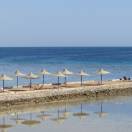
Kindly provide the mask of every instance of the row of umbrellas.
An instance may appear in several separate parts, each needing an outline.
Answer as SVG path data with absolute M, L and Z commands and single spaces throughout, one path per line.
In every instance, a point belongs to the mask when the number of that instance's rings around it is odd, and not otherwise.
M 57 77 L 58 82 L 57 83 L 59 88 L 60 82 L 60 77 L 64 77 L 65 79 L 65 84 L 67 84 L 67 77 L 71 75 L 79 75 L 80 77 L 81 87 L 83 84 L 83 77 L 85 76 L 89 76 L 89 74 L 82 70 L 78 73 L 74 73 L 68 70 L 69 69 L 64 69 L 63 71 L 59 71 L 56 73 L 51 73 L 46 70 L 40 70 L 42 71 L 38 74 L 40 75 L 34 74 L 31 72 L 28 74 L 27 75 L 18 70 L 16 70 L 15 74 L 17 82 L 17 88 L 19 85 L 19 77 L 21 77 L 29 80 L 30 82 L 30 89 L 32 86 L 32 79 L 36 79 L 40 77 L 41 74 L 43 78 L 43 84 L 45 84 L 45 75 L 52 75 Z M 102 80 L 103 75 L 111 73 L 110 72 L 105 70 L 102 68 L 98 70 L 97 73 L 98 74 L 99 74 L 101 78 L 101 82 L 99 83 L 103 84 L 102 83 L 103 78 Z M 12 80 L 14 79 L 10 77 L 4 74 L 0 76 L 0 80 L 3 81 L 3 90 L 5 86 L 4 85 L 5 81 L 8 80 Z

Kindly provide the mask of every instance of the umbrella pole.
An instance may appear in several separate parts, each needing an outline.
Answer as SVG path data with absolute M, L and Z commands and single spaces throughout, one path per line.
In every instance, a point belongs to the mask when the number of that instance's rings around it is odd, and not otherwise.
M 60 114 L 59 116 L 60 112 L 58 108 L 57 115 L 58 120 L 59 118 Z
M 101 76 L 101 83 L 102 85 L 102 81 L 103 77 L 102 79 L 102 73 Z
M 45 82 L 45 75 L 43 73 L 43 85 Z
M 83 81 L 82 76 L 81 74 L 81 87 L 83 85 Z
M 32 120 L 32 113 L 29 113 L 30 119 L 28 120 Z
M 103 112 L 102 105 L 102 101 L 101 104 L 101 114 Z
M 65 108 L 64 112 L 67 112 L 67 107 L 65 102 Z
M 3 81 L 3 92 L 4 90 L 4 79 Z
M 18 87 L 18 75 L 17 77 L 17 89 Z
M 5 117 L 2 118 L 3 124 L 4 126 L 5 124 Z
M 67 78 L 65 74 L 65 85 L 67 82 Z
M 32 86 L 32 80 L 30 78 L 30 89 Z
M 81 105 L 81 114 L 82 112 L 82 103 Z
M 18 112 L 16 116 L 16 117 L 18 121 L 19 117 Z
M 58 77 L 58 89 L 59 87 L 59 75 Z

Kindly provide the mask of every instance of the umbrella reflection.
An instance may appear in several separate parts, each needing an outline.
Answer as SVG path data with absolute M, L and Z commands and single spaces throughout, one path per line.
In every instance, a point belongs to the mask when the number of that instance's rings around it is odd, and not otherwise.
M 65 107 L 63 112 L 62 113 L 65 118 L 69 118 L 68 117 L 70 113 L 67 109 L 67 104 L 65 102 Z
M 100 111 L 99 112 L 95 112 L 100 118 L 103 117 L 107 116 L 109 114 L 107 112 L 103 112 L 103 103 L 101 101 L 100 107 Z
M 80 118 L 81 119 L 83 119 L 90 114 L 87 114 L 89 113 L 83 112 L 83 107 L 81 103 L 80 108 L 80 112 L 72 114 L 74 115 L 72 116 L 76 116 Z
M 59 113 L 61 113 L 58 107 L 57 113 L 57 117 L 50 119 L 60 124 L 61 124 L 66 120 L 64 119 L 68 119 Z
M 32 113 L 30 113 L 30 119 L 28 120 L 23 121 L 22 124 L 25 125 L 30 126 L 34 126 L 41 123 L 39 122 L 41 121 L 36 120 L 33 120 L 32 117 Z
M 6 124 L 5 117 L 3 117 L 2 120 L 2 124 L 0 124 L 0 128 L 1 132 L 3 132 L 8 131 L 6 130 L 10 128 L 14 126 L 10 124 Z
M 47 120 L 51 115 L 47 113 L 44 111 L 43 110 L 39 116 L 38 114 L 38 118 L 40 118 L 42 120 Z
M 17 123 L 15 124 L 21 124 L 24 120 L 24 118 L 21 118 L 19 114 L 20 113 L 15 113 L 15 117 L 10 119 L 13 120 Z

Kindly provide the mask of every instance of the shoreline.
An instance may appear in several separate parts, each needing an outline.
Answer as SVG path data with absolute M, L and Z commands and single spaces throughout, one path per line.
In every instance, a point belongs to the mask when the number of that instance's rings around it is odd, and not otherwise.
M 18 92 L 10 91 L 0 93 L 0 103 L 1 107 L 5 108 L 7 107 L 11 107 L 15 105 L 30 104 L 49 103 L 53 103 L 55 102 L 68 100 L 83 97 L 87 99 L 95 99 L 103 97 L 116 96 L 123 96 L 132 95 L 132 81 L 114 81 L 116 82 L 110 81 L 108 81 L 103 84 L 104 85 L 90 86 L 85 86 L 74 88 L 76 87 L 70 88 L 63 88 L 65 87 L 58 89 L 49 89 L 26 91 L 16 91 Z

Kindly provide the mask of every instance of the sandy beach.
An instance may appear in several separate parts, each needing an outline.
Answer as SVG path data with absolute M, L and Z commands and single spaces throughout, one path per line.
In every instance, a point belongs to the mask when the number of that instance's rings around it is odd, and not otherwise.
M 20 88 L 16 89 L 16 88 L 4 91 L 6 92 L 0 92 L 0 103 L 2 107 L 7 106 L 11 106 L 20 104 L 37 103 L 44 103 L 60 101 L 67 99 L 71 99 L 79 97 L 86 97 L 87 99 L 100 97 L 103 96 L 110 96 L 127 95 L 131 95 L 132 93 L 132 81 L 107 81 L 102 85 L 97 85 L 97 82 L 90 82 L 92 83 L 85 82 L 85 84 L 81 87 L 79 83 L 69 83 L 67 86 L 63 85 L 58 88 L 58 86 L 44 85 L 42 89 L 42 85 L 34 85 L 32 89 L 28 88 Z M 36 89 L 37 87 L 37 90 L 33 90 Z

